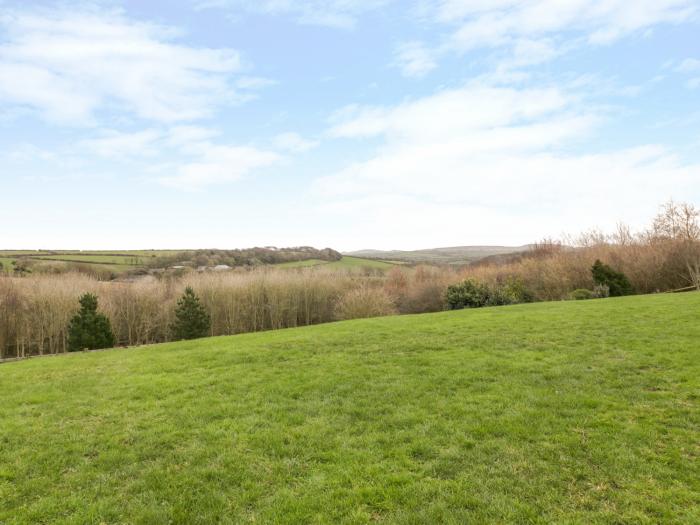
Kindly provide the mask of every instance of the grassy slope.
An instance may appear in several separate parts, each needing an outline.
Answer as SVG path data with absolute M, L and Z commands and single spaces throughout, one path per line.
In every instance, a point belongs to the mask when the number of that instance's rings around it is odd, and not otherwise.
M 577 302 L 551 303 L 359 321 L 134 349 L 43 358 L 0 365 L 0 523 L 242 523 L 365 523 L 373 520 L 390 523 L 700 523 L 700 293 Z
M 273 265 L 278 268 L 300 268 L 305 267 L 316 266 L 324 264 L 328 262 L 320 259 L 307 259 L 309 260 L 296 261 L 292 261 L 281 263 Z
M 277 264 L 274 266 L 282 268 L 296 268 L 314 266 L 323 266 L 330 269 L 352 269 L 371 268 L 384 270 L 392 267 L 394 264 L 387 262 L 377 260 L 367 259 L 349 256 L 343 256 L 340 260 L 331 262 L 315 259 L 300 261 L 295 261 Z
M 326 267 L 331 268 L 351 269 L 356 268 L 361 268 L 388 269 L 395 265 L 391 263 L 378 260 L 367 259 L 349 256 L 343 256 L 341 260 L 332 262 L 327 264 Z
M 408 251 L 396 250 L 362 250 L 348 253 L 350 255 L 384 260 L 399 261 L 406 263 L 453 264 L 466 264 L 497 255 L 511 254 L 527 250 L 528 246 L 515 247 L 493 246 L 459 246 Z

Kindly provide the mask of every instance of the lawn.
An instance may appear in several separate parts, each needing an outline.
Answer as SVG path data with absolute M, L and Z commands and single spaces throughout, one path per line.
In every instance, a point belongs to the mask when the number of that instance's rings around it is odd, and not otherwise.
M 178 523 L 480 523 L 700 523 L 700 293 L 548 303 L 356 321 L 139 348 L 50 357 L 0 364 L 0 523 Z

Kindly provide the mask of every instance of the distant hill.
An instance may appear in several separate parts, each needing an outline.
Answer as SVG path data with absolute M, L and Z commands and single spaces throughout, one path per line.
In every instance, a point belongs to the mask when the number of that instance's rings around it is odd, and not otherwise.
M 450 264 L 455 265 L 472 263 L 489 257 L 520 253 L 531 249 L 530 244 L 518 247 L 498 246 L 469 246 L 447 247 L 409 251 L 395 250 L 384 251 L 371 249 L 347 252 L 343 255 L 408 263 L 419 263 Z

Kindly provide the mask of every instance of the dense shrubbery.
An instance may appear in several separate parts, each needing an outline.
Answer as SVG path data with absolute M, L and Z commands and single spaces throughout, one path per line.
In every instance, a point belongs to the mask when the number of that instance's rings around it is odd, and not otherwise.
M 461 283 L 449 286 L 446 293 L 446 301 L 450 309 L 476 308 L 485 306 L 489 303 L 490 291 L 487 286 L 472 279 L 467 279 Z
M 467 279 L 461 283 L 449 286 L 446 293 L 446 302 L 450 309 L 475 308 L 487 306 L 495 306 L 513 304 L 534 301 L 533 295 L 524 287 L 523 283 L 510 277 L 503 283 L 486 284 L 478 282 L 472 279 Z
M 593 279 L 597 286 L 607 287 L 609 295 L 613 297 L 619 296 L 632 295 L 634 290 L 628 278 L 624 273 L 616 271 L 609 266 L 603 263 L 599 260 L 596 260 L 591 269 Z
M 570 293 L 570 299 L 575 300 L 587 300 L 595 298 L 595 295 L 593 291 L 586 289 L 576 289 Z
M 339 320 L 350 319 L 375 317 L 389 315 L 396 313 L 396 309 L 390 298 L 383 289 L 366 286 L 361 287 L 349 290 L 340 297 L 335 309 L 336 315 Z

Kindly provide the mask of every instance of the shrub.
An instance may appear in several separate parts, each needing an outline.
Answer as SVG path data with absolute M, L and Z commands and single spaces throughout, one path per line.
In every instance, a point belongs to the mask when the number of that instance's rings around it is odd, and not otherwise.
M 70 321 L 68 329 L 68 351 L 76 351 L 109 348 L 115 346 L 115 339 L 111 327 L 110 321 L 104 314 L 97 312 L 98 302 L 97 296 L 90 293 L 86 293 L 79 298 L 80 310 Z
M 476 308 L 488 305 L 490 295 L 488 287 L 471 279 L 467 279 L 461 283 L 449 286 L 446 293 L 446 301 L 450 309 Z
M 596 285 L 593 289 L 593 297 L 596 298 L 605 298 L 610 297 L 610 294 L 609 287 L 605 285 Z
M 392 301 L 385 291 L 379 288 L 372 288 L 368 286 L 361 286 L 361 287 L 350 290 L 341 297 L 336 306 L 336 318 L 340 320 L 375 317 L 389 315 L 396 313 L 396 310 Z
M 506 297 L 510 302 L 506 304 L 529 303 L 534 301 L 534 295 L 525 285 L 521 279 L 511 276 L 506 279 L 504 284 L 500 286 L 500 293 Z
M 411 284 L 397 300 L 397 304 L 399 312 L 413 314 L 443 311 L 445 308 L 445 288 L 438 283 L 430 282 L 420 282 Z
M 206 337 L 209 333 L 211 326 L 211 320 L 210 316 L 194 292 L 192 288 L 188 286 L 183 295 L 178 301 L 175 311 L 175 320 L 172 327 L 173 336 L 175 340 L 186 340 Z
M 596 284 L 600 285 L 607 286 L 609 290 L 609 295 L 613 297 L 617 296 L 632 295 L 634 291 L 630 282 L 626 275 L 613 269 L 609 266 L 597 259 L 591 269 L 592 277 Z
M 576 289 L 570 293 L 569 297 L 573 300 L 586 300 L 595 298 L 596 296 L 593 291 L 586 289 Z

